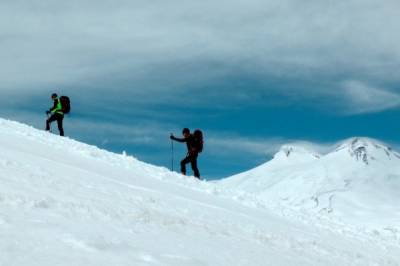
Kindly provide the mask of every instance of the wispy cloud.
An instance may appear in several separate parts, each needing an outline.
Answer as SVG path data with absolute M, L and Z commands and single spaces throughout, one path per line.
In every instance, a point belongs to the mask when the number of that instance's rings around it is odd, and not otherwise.
M 279 138 L 268 138 L 264 139 L 256 138 L 248 138 L 233 136 L 224 136 L 222 137 L 212 137 L 207 140 L 207 146 L 211 151 L 213 153 L 228 155 L 235 154 L 246 154 L 261 155 L 266 157 L 270 157 L 276 154 L 280 149 L 283 145 L 296 146 L 303 147 L 313 152 L 320 154 L 324 154 L 330 151 L 335 147 L 335 143 L 330 143 L 314 142 L 302 140 L 295 140 Z
M 3 95 L 16 91 L 27 93 L 57 89 L 97 91 L 104 95 L 113 96 L 116 92 L 132 96 L 139 101 L 160 101 L 178 100 L 187 92 L 199 92 L 217 101 L 224 95 L 224 101 L 235 99 L 256 99 L 261 95 L 277 94 L 285 96 L 288 101 L 318 97 L 332 97 L 340 94 L 341 84 L 347 80 L 359 80 L 363 83 L 370 79 L 394 83 L 399 81 L 397 70 L 400 65 L 400 48 L 397 44 L 400 40 L 397 30 L 400 19 L 397 13 L 398 1 L 387 0 L 384 5 L 372 1 L 353 0 L 328 4 L 316 1 L 300 2 L 294 0 L 272 1 L 255 0 L 234 2 L 225 0 L 196 2 L 164 1 L 56 1 L 4 1 L 0 3 L 0 41 L 2 45 L 0 67 L 0 90 Z M 394 104 L 384 104 L 378 109 L 379 102 L 371 103 L 367 98 L 350 102 L 360 112 L 372 112 L 393 108 Z M 377 87 L 369 94 L 384 99 L 390 92 Z M 355 88 L 345 91 L 350 96 L 358 93 Z
M 158 152 L 159 149 L 164 149 L 168 148 L 170 143 L 169 139 L 169 135 L 173 126 L 163 123 L 159 123 L 152 121 L 140 121 L 130 122 L 117 120 L 105 122 L 103 121 L 92 121 L 84 119 L 67 119 L 65 127 L 70 135 L 78 137 L 84 141 L 89 142 L 96 145 L 100 145 L 104 147 L 116 147 L 131 150 L 145 150 L 147 154 L 151 153 L 153 151 Z
M 394 108 L 400 107 L 400 93 L 391 92 L 383 88 L 373 87 L 361 82 L 357 81 L 349 81 L 344 83 L 344 94 L 345 98 L 348 102 L 347 106 L 349 107 L 348 112 L 353 114 L 373 112 Z
M 236 154 L 249 154 L 257 155 L 270 156 L 276 153 L 282 145 L 284 141 L 280 139 L 264 139 L 266 140 L 258 139 L 253 139 L 237 137 L 227 137 L 225 136 L 217 138 L 215 137 L 208 138 L 206 144 L 211 153 L 216 154 L 223 154 L 228 155 L 233 153 Z

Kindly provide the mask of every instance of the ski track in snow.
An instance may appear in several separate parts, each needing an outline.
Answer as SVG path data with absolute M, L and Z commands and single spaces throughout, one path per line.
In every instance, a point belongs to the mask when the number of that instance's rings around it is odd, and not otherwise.
M 399 230 L 392 227 L 385 228 L 390 238 L 379 231 L 366 232 L 324 217 L 310 217 L 309 213 L 283 206 L 271 205 L 249 193 L 227 187 L 217 182 L 211 183 L 201 182 L 172 173 L 164 168 L 148 165 L 128 156 L 114 154 L 83 144 L 33 129 L 17 123 L 0 119 L 0 244 L 0 265 L 194 265 L 396 265 L 400 265 Z M 327 190 L 316 195 L 317 199 L 326 195 L 330 197 L 341 191 Z M 60 151 L 64 151 L 63 156 L 59 157 Z

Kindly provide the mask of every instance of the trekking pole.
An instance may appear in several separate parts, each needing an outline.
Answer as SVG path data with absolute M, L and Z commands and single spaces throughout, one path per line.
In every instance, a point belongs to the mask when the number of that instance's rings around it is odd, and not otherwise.
M 171 170 L 173 173 L 174 169 L 174 144 L 172 138 L 171 140 Z
M 171 169 L 173 173 L 174 169 L 174 147 L 173 140 L 171 140 L 171 150 L 172 150 L 171 154 L 172 152 L 171 157 Z

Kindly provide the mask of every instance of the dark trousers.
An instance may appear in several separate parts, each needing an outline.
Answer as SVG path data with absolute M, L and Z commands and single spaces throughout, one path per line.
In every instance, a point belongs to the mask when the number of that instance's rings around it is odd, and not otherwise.
M 200 174 L 197 165 L 197 159 L 198 155 L 197 153 L 195 154 L 190 154 L 181 161 L 181 170 L 182 174 L 186 175 L 186 164 L 191 163 L 191 166 L 194 173 L 194 176 L 199 179 L 200 179 Z
M 46 124 L 46 130 L 49 131 L 50 129 L 50 124 L 55 121 L 57 121 L 58 128 L 59 130 L 60 136 L 64 136 L 63 123 L 63 121 L 64 115 L 58 113 L 54 113 L 47 119 Z

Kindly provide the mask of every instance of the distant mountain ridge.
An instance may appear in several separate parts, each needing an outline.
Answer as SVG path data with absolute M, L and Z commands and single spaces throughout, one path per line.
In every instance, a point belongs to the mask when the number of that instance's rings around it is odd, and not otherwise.
M 362 137 L 354 137 L 341 142 L 333 149 L 329 153 L 322 154 L 312 150 L 312 148 L 302 146 L 301 144 L 287 144 L 283 145 L 278 153 L 274 157 L 280 156 L 280 153 L 284 153 L 286 157 L 290 157 L 293 153 L 306 155 L 306 154 L 318 159 L 332 153 L 340 152 L 342 150 L 347 150 L 351 156 L 358 160 L 362 159 L 365 163 L 369 163 L 363 159 L 368 159 L 369 156 L 371 160 L 375 160 L 371 153 L 373 153 L 379 150 L 383 151 L 389 158 L 389 159 L 394 158 L 400 159 L 400 153 L 396 152 L 389 146 L 379 141 L 370 138 Z
M 400 209 L 398 205 L 400 198 L 400 154 L 380 141 L 369 138 L 357 137 L 345 140 L 326 153 L 321 154 L 300 145 L 284 145 L 272 160 L 246 172 L 233 176 L 221 181 L 226 186 L 252 194 L 269 205 L 284 205 L 292 208 L 304 210 L 308 213 L 324 213 L 343 220 L 354 220 L 359 221 L 365 219 L 366 223 L 373 223 L 379 219 L 384 220 L 389 224 L 394 224 L 400 220 Z

